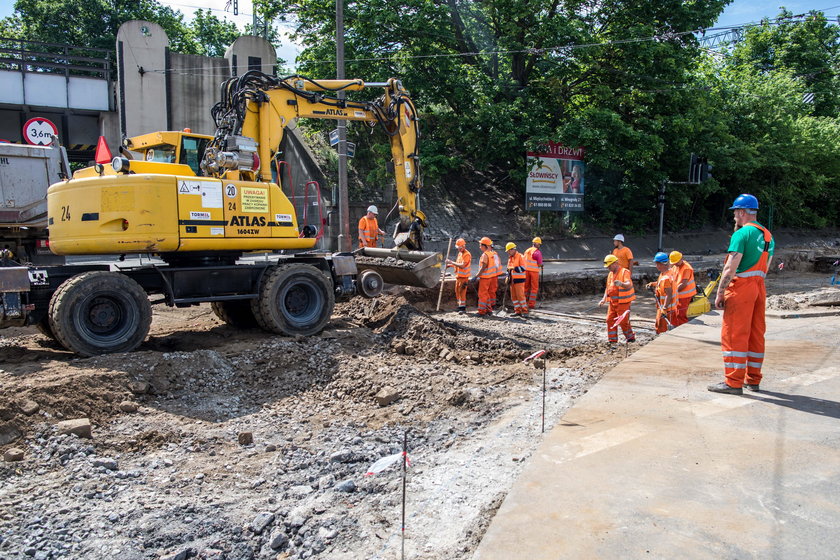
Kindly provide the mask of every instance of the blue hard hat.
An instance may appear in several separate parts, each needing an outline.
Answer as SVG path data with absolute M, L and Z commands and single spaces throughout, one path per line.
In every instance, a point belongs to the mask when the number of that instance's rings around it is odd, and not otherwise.
M 732 206 L 728 209 L 732 210 L 737 209 L 749 209 L 758 210 L 759 207 L 757 198 L 755 196 L 748 194 L 742 194 L 736 198 Z
M 664 252 L 658 252 L 654 257 L 654 262 L 666 264 L 669 263 L 669 259 L 668 255 Z

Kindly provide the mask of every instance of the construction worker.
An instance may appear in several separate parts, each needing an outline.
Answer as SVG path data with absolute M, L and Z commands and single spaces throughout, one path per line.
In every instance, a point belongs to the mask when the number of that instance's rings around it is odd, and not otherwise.
M 658 252 L 654 257 L 654 264 L 660 273 L 656 282 L 647 283 L 648 288 L 653 290 L 656 300 L 657 310 L 655 326 L 657 335 L 665 332 L 674 325 L 673 318 L 676 308 L 676 302 L 674 286 L 674 282 L 669 261 L 669 256 L 663 252 Z
M 524 290 L 527 298 L 527 305 L 529 309 L 535 308 L 539 288 L 541 272 L 543 264 L 543 258 L 540 248 L 542 243 L 540 237 L 535 237 L 532 241 L 532 246 L 525 250 L 523 255 L 525 261 L 526 277 Z
M 361 218 L 358 225 L 359 243 L 359 248 L 368 247 L 377 247 L 380 234 L 384 236 L 386 232 L 379 228 L 377 220 L 378 210 L 375 205 L 370 205 L 367 209 L 366 215 Z
M 609 302 L 607 318 L 608 339 L 611 344 L 618 343 L 617 327 L 616 322 L 620 318 L 619 324 L 627 342 L 635 342 L 635 334 L 630 323 L 629 316 L 630 305 L 635 298 L 634 286 L 628 269 L 622 267 L 619 263 L 619 258 L 611 254 L 604 257 L 604 267 L 609 269 L 604 295 L 600 301 L 599 305 Z
M 673 328 L 688 322 L 687 311 L 693 296 L 697 294 L 693 267 L 683 259 L 683 255 L 678 251 L 672 251 L 669 255 L 669 261 L 671 265 L 671 272 L 676 292 L 675 296 L 677 301 L 676 308 L 672 321 Z
M 611 253 L 618 258 L 619 264 L 621 267 L 627 269 L 632 276 L 632 268 L 635 263 L 632 251 L 624 245 L 625 238 L 622 234 L 618 234 L 613 237 L 614 244 L 614 248 Z
M 732 208 L 736 229 L 730 240 L 727 260 L 722 271 L 715 300 L 715 307 L 724 310 L 721 340 L 726 381 L 708 386 L 708 391 L 731 394 L 742 394 L 744 384 L 750 391 L 759 391 L 765 346 L 765 312 L 766 296 L 765 279 L 774 251 L 774 241 L 770 231 L 755 221 L 759 203 L 752 194 L 742 194 L 735 199 Z
M 480 241 L 480 249 L 482 253 L 479 263 L 479 269 L 472 281 L 478 280 L 478 315 L 484 317 L 492 315 L 493 307 L 495 303 L 498 286 L 498 277 L 501 271 L 501 266 L 498 256 L 492 248 L 492 240 L 487 237 L 482 237 Z
M 529 310 L 525 294 L 526 272 L 526 263 L 522 254 L 517 251 L 516 245 L 512 242 L 507 242 L 505 249 L 508 255 L 507 269 L 508 281 L 510 287 L 511 301 L 514 307 L 515 315 L 522 317 L 527 317 Z
M 448 258 L 446 262 L 447 267 L 453 267 L 455 270 L 456 283 L 455 281 L 455 294 L 457 303 L 458 313 L 465 314 L 466 312 L 467 287 L 470 275 L 471 259 L 471 254 L 466 248 L 466 243 L 464 239 L 458 238 L 455 243 L 458 254 L 457 260 L 453 261 Z

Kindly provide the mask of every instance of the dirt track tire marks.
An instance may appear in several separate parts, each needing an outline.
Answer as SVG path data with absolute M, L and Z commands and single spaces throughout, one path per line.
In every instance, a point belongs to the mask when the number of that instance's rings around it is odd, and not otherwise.
M 133 351 L 145 340 L 149 331 L 152 317 L 151 305 L 146 293 L 134 280 L 118 273 L 102 271 L 91 271 L 72 277 L 59 286 L 51 299 L 49 309 L 49 326 L 58 341 L 67 349 L 84 356 Z
M 329 322 L 335 303 L 332 281 L 314 266 L 303 264 L 287 264 L 274 267 L 263 276 L 258 297 L 251 304 L 253 313 L 258 323 L 264 330 L 278 334 L 308 336 L 320 333 Z
M 215 315 L 225 323 L 233 327 L 246 329 L 249 328 L 256 328 L 260 326 L 258 323 L 253 311 L 249 300 L 240 300 L 236 301 L 220 301 L 211 303 L 211 307 Z

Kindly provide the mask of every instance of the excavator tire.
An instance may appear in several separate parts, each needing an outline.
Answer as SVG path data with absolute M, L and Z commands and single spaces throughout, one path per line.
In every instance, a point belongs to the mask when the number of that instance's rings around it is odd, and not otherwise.
M 211 302 L 211 307 L 216 316 L 225 323 L 233 327 L 242 328 L 254 328 L 259 327 L 249 300 L 235 300 L 233 301 L 223 301 Z
M 134 280 L 118 273 L 103 271 L 90 271 L 71 277 L 59 286 L 51 299 L 49 309 L 49 325 L 58 341 L 67 349 L 84 356 L 133 351 L 145 340 L 149 330 L 152 316 L 151 305 L 146 293 Z
M 330 320 L 335 301 L 331 280 L 316 267 L 304 264 L 283 264 L 266 271 L 261 283 L 258 298 L 252 300 L 252 310 L 257 321 L 264 330 L 278 334 L 310 336 L 321 332 Z

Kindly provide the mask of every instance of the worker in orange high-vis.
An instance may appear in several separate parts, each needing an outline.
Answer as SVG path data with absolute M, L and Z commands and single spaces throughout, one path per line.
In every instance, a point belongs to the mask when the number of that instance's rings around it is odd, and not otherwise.
M 615 255 L 611 254 L 604 257 L 604 267 L 609 269 L 604 295 L 598 305 L 609 302 L 607 317 L 608 340 L 611 344 L 618 343 L 618 338 L 616 321 L 621 317 L 620 326 L 627 342 L 634 342 L 636 338 L 630 322 L 629 313 L 631 303 L 635 298 L 635 291 L 629 270 L 620 266 L 618 259 Z
M 770 232 L 756 221 L 758 201 L 753 195 L 743 194 L 735 199 L 732 208 L 736 229 L 731 238 L 726 262 L 722 271 L 715 300 L 716 308 L 724 310 L 721 334 L 721 345 L 723 354 L 725 381 L 708 386 L 708 391 L 730 394 L 742 394 L 744 385 L 751 391 L 758 391 L 761 381 L 765 347 L 765 315 L 766 295 L 765 280 L 774 251 L 774 241 Z
M 535 308 L 538 293 L 543 262 L 542 254 L 540 249 L 542 242 L 540 237 L 535 237 L 532 241 L 533 245 L 524 251 L 523 256 L 525 261 L 526 277 L 524 290 L 526 295 L 528 308 L 532 309 Z
M 458 255 L 456 260 L 447 259 L 446 263 L 447 267 L 453 267 L 455 272 L 455 293 L 457 304 L 458 313 L 462 314 L 466 313 L 467 286 L 469 281 L 471 262 L 471 254 L 466 248 L 466 243 L 464 239 L 458 238 L 455 243 Z
M 482 237 L 479 243 L 482 254 L 479 261 L 479 269 L 472 281 L 478 280 L 478 315 L 484 317 L 492 315 L 493 307 L 495 303 L 498 286 L 498 277 L 501 271 L 501 267 L 498 256 L 492 248 L 492 240 L 487 237 Z
M 695 281 L 693 268 L 689 263 L 685 261 L 682 254 L 678 251 L 672 251 L 669 255 L 669 261 L 671 265 L 671 274 L 673 279 L 676 292 L 676 308 L 672 322 L 674 327 L 684 324 L 688 322 L 687 311 L 693 297 L 697 292 Z
M 367 208 L 367 214 L 361 218 L 358 225 L 359 245 L 360 248 L 367 247 L 377 247 L 380 234 L 384 236 L 386 232 L 379 228 L 377 220 L 378 210 L 374 204 Z
M 613 237 L 614 247 L 611 254 L 612 254 L 618 258 L 619 265 L 629 271 L 632 276 L 632 267 L 638 263 L 633 260 L 634 258 L 633 254 L 629 247 L 624 246 L 625 238 L 622 234 L 618 234 Z
M 671 327 L 673 327 L 673 319 L 676 308 L 676 302 L 674 286 L 674 282 L 670 270 L 669 256 L 663 252 L 658 252 L 654 257 L 654 264 L 660 273 L 657 281 L 647 284 L 647 287 L 653 290 L 656 301 L 657 309 L 655 325 L 656 333 L 660 334 L 667 331 Z
M 505 249 L 508 255 L 507 270 L 509 281 L 511 300 L 514 307 L 514 314 L 523 318 L 527 317 L 529 310 L 525 294 L 526 272 L 526 267 L 525 260 L 522 254 L 517 251 L 516 245 L 512 242 L 507 242 Z

